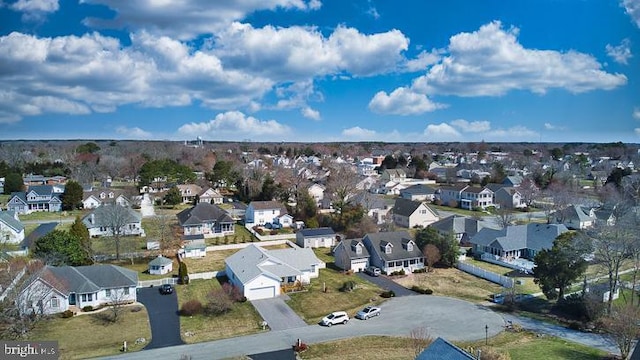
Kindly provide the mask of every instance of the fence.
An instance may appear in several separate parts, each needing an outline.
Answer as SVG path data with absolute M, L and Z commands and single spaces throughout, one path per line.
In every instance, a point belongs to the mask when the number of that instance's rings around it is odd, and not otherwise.
M 174 285 L 178 283 L 178 279 L 177 277 L 175 278 L 166 278 L 151 280 L 144 280 L 138 281 L 138 285 L 137 286 L 138 288 L 160 286 L 164 284 L 170 284 Z
M 295 245 L 289 240 L 271 240 L 269 241 L 262 241 L 258 243 L 245 243 L 235 244 L 221 245 L 209 246 L 205 249 L 208 251 L 217 251 L 221 250 L 240 249 L 244 248 L 252 244 L 255 244 L 262 247 L 265 246 L 271 246 L 275 245 L 288 244 L 291 248 Z
M 512 288 L 514 285 L 514 279 L 498 274 L 492 272 L 473 265 L 462 262 L 458 262 L 457 267 L 463 271 L 482 278 L 501 285 L 507 288 Z
M 249 223 L 251 224 L 245 224 L 245 228 L 253 234 L 258 240 L 262 241 L 275 240 L 280 240 L 293 239 L 297 236 L 294 234 L 290 234 L 268 235 L 261 235 L 254 230 L 253 227 L 254 224 Z

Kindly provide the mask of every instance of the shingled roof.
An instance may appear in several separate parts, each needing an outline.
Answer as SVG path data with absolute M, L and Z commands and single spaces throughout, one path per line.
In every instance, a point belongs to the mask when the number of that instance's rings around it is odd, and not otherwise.
M 195 225 L 199 224 L 212 222 L 223 223 L 234 223 L 233 219 L 222 209 L 216 205 L 204 202 L 205 203 L 199 203 L 190 209 L 186 209 L 177 214 L 178 219 L 181 226 Z
M 116 265 L 93 265 L 89 266 L 81 266 L 77 267 L 67 266 L 58 267 L 52 266 L 46 266 L 33 278 L 39 278 L 63 294 L 67 296 L 71 293 L 75 293 L 79 294 L 96 292 L 102 289 L 107 289 L 137 286 L 138 280 L 138 276 L 136 272 Z

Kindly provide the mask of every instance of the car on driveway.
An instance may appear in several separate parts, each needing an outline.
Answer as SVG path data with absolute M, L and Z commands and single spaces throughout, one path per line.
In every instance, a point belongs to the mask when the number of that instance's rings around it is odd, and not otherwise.
M 171 294 L 175 291 L 174 290 L 171 284 L 162 284 L 159 290 L 162 295 Z
M 345 324 L 349 321 L 349 317 L 347 313 L 343 311 L 336 311 L 326 316 L 320 321 L 320 325 L 328 326 L 329 327 L 336 324 Z
M 366 320 L 372 317 L 381 315 L 380 314 L 380 308 L 375 306 L 368 306 L 356 313 L 355 317 L 362 320 Z
M 376 277 L 381 275 L 381 270 L 378 268 L 374 266 L 370 266 L 366 268 L 365 269 L 365 273 L 370 274 L 368 275 L 374 276 Z

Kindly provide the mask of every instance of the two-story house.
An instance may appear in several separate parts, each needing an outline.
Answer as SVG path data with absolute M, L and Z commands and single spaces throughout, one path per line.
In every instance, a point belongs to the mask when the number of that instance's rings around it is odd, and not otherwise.
M 395 271 L 403 270 L 410 273 L 414 270 L 424 268 L 424 258 L 422 253 L 408 232 L 404 231 L 393 232 L 369 233 L 364 236 L 363 242 L 370 254 L 370 264 L 381 269 L 384 273 L 389 274 Z
M 393 220 L 395 225 L 406 228 L 421 227 L 425 227 L 439 220 L 439 215 L 424 202 L 414 201 L 402 198 L 397 198 L 393 210 Z
M 104 204 L 110 204 L 115 203 L 119 205 L 124 206 L 131 207 L 132 205 L 131 201 L 127 197 L 121 190 L 119 190 L 108 188 L 109 189 L 94 190 L 89 192 L 85 192 L 83 196 L 82 204 L 84 209 L 93 209 L 98 207 Z
M 245 222 L 248 224 L 263 225 L 267 223 L 278 222 L 276 219 L 287 213 L 286 208 L 280 203 L 276 201 L 252 201 L 248 206 L 245 213 Z
M 178 184 L 176 186 L 180 192 L 182 199 L 182 204 L 192 204 L 198 195 L 199 196 L 203 189 L 199 186 L 194 184 Z
M 62 207 L 61 195 L 64 193 L 64 186 L 58 185 L 38 185 L 34 186 L 30 186 L 26 192 L 16 192 L 12 193 L 7 205 L 7 210 L 15 212 L 19 214 L 28 214 L 34 212 L 54 212 L 61 211 Z
M 381 177 L 381 183 L 385 183 L 390 181 L 399 183 L 403 182 L 406 178 L 406 172 L 402 169 L 386 169 L 382 172 Z

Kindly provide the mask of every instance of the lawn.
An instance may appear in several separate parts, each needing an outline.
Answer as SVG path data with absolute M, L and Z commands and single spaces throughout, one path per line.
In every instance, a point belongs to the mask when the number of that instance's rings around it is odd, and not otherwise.
M 147 312 L 144 307 L 136 305 L 134 307 L 141 307 L 142 311 L 132 312 L 133 306 L 127 306 L 119 322 L 112 324 L 101 319 L 100 313 L 81 315 L 66 319 L 55 316 L 39 323 L 30 335 L 28 339 L 37 340 L 58 340 L 61 354 L 60 359 L 83 359 L 101 356 L 118 355 L 122 347 L 123 341 L 127 341 L 129 351 L 136 351 L 140 350 L 151 341 L 151 335 Z M 135 340 L 139 338 L 146 338 L 146 344 L 135 345 Z
M 194 343 L 251 334 L 263 331 L 260 326 L 262 319 L 249 301 L 242 303 L 235 303 L 231 311 L 225 314 L 216 316 L 202 315 L 198 315 L 187 317 L 183 316 L 180 320 L 181 333 L 183 340 L 187 343 Z M 178 295 L 179 306 L 192 299 L 199 300 L 204 306 L 207 302 L 207 294 L 214 289 L 220 288 L 220 283 L 214 279 L 212 280 L 196 280 L 192 281 L 187 285 L 179 285 L 175 287 Z M 187 332 L 191 336 L 184 336 Z
M 178 276 L 178 263 L 176 259 L 172 257 L 173 263 L 173 271 L 169 273 L 161 275 L 152 275 L 148 273 L 148 265 L 149 261 L 153 260 L 153 257 L 142 257 L 144 258 L 125 259 L 118 261 L 113 260 L 105 263 L 121 266 L 126 268 L 137 272 L 139 280 L 152 280 L 165 278 L 169 277 Z
M 342 310 L 346 311 L 352 316 L 365 305 L 372 303 L 379 304 L 383 299 L 379 296 L 382 291 L 379 287 L 367 281 L 360 278 L 356 274 L 347 275 L 335 267 L 333 259 L 328 253 L 329 249 L 316 249 L 316 254 L 319 258 L 327 263 L 327 269 L 320 269 L 320 274 L 318 278 L 312 279 L 307 291 L 289 294 L 291 300 L 288 301 L 288 305 L 309 324 L 317 323 L 322 317 L 333 311 Z M 339 290 L 347 280 L 356 282 L 356 289 L 351 292 L 342 292 Z M 327 292 L 323 291 L 323 286 L 326 286 Z
M 461 299 L 476 303 L 487 301 L 492 293 L 498 293 L 502 291 L 502 287 L 499 285 L 469 274 L 455 268 L 437 268 L 429 273 L 425 273 L 411 274 L 401 278 L 397 278 L 396 282 L 406 287 L 410 288 L 415 285 L 424 288 L 432 289 L 434 295 L 447 296 Z
M 135 236 L 125 236 L 120 239 L 120 255 L 130 252 L 137 252 L 142 250 L 146 250 L 146 238 Z M 116 252 L 115 242 L 112 237 L 91 238 L 91 244 L 94 254 L 103 255 L 115 254 Z
M 207 272 L 216 271 L 223 271 L 225 268 L 225 264 L 224 260 L 228 257 L 240 250 L 238 249 L 229 249 L 231 250 L 226 250 L 208 251 L 206 256 L 201 258 L 187 258 L 183 260 L 187 265 L 188 272 L 191 273 Z
M 447 206 L 437 205 L 430 203 L 429 206 L 433 209 L 440 211 L 452 212 L 458 214 L 470 217 L 482 216 L 486 216 L 487 214 L 483 212 L 477 211 L 472 211 L 464 209 L 458 208 L 449 207 Z
M 599 360 L 606 356 L 605 352 L 579 344 L 566 341 L 562 339 L 548 336 L 538 337 L 534 334 L 522 332 L 520 333 L 503 333 L 489 340 L 489 347 L 500 353 L 508 353 L 512 360 L 527 359 L 562 360 L 569 359 Z M 304 360 L 327 359 L 378 360 L 411 359 L 415 357 L 413 342 L 408 338 L 377 336 L 362 337 L 310 345 L 307 351 L 303 352 L 300 357 Z M 460 347 L 467 350 L 484 348 L 484 339 L 480 341 L 455 344 Z
M 30 214 L 20 214 L 20 221 L 31 221 L 35 220 L 44 221 L 44 220 L 57 221 L 68 219 L 73 220 L 77 216 L 83 217 L 84 213 L 80 210 L 76 210 L 72 211 L 52 212 L 34 212 Z

